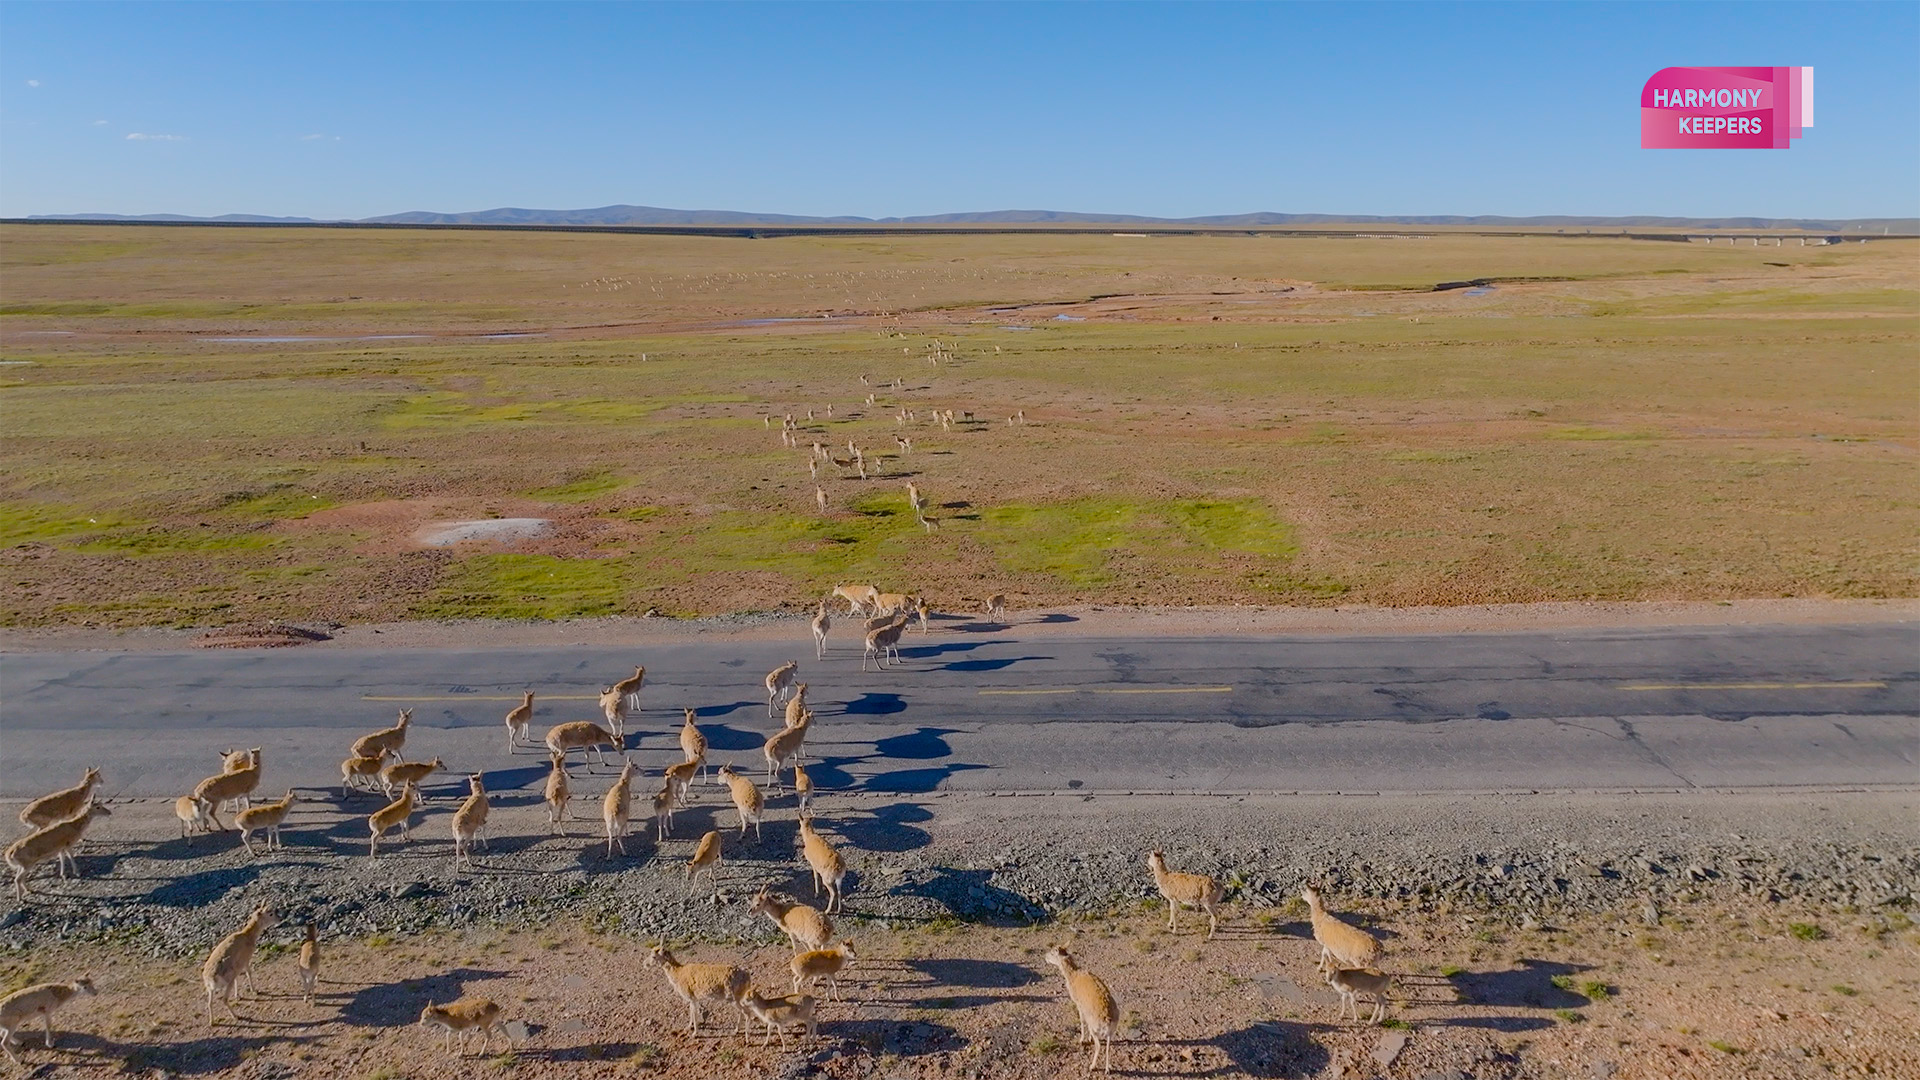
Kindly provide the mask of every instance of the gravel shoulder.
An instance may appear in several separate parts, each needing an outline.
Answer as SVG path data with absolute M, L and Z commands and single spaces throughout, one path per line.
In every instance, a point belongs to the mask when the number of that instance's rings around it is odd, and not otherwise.
M 525 1045 L 495 1067 L 535 1075 L 808 1076 L 1054 1076 L 1074 1065 L 1071 1017 L 1037 952 L 1072 937 L 1129 1008 L 1120 1068 L 1152 1075 L 1539 1076 L 1897 1075 L 1920 1066 L 1914 968 L 1920 937 L 1909 920 L 1920 881 L 1920 791 L 1283 798 L 933 795 L 912 799 L 833 795 L 816 803 L 820 827 L 844 849 L 854 873 L 841 928 L 863 951 L 847 1001 L 823 1009 L 824 1042 L 786 1053 L 725 1038 L 677 1035 L 685 1014 L 639 957 L 647 940 L 681 942 L 689 959 L 744 961 L 764 990 L 776 987 L 787 956 L 770 923 L 745 905 L 762 884 L 810 897 L 789 797 L 775 797 L 763 837 L 728 832 L 718 896 L 688 890 L 681 868 L 698 835 L 736 823 L 714 788 L 699 789 L 666 842 L 636 836 L 611 860 L 586 821 L 553 838 L 538 805 L 496 803 L 490 848 L 470 871 L 451 865 L 447 799 L 415 818 L 414 839 L 370 860 L 363 817 L 378 799 L 297 803 L 283 853 L 251 858 L 232 833 L 183 842 L 162 802 L 121 802 L 80 858 L 81 880 L 37 879 L 34 897 L 0 916 L 8 979 L 64 977 L 73 967 L 112 971 L 118 999 L 62 1015 L 70 1049 L 33 1058 L 82 1064 L 105 1054 L 178 1074 L 472 1076 L 472 1067 L 438 1062 L 420 1031 L 382 1032 L 465 990 L 494 996 L 529 1025 Z M 292 1000 L 288 957 L 263 960 L 264 998 L 241 1007 L 248 1022 L 206 1035 L 194 971 L 209 945 L 263 901 L 285 910 L 275 943 L 294 942 L 301 921 L 318 921 L 340 960 L 318 1005 Z M 1318 982 L 1298 888 L 1308 880 L 1387 942 L 1382 965 L 1402 978 L 1395 1014 L 1413 1026 L 1391 1069 L 1375 1058 L 1400 1032 L 1331 1020 L 1333 1000 Z M 1141 856 L 1158 846 L 1175 868 L 1211 874 L 1227 884 L 1229 913 L 1220 938 L 1204 943 L 1191 916 L 1170 936 Z M 605 777 L 576 784 L 576 814 L 595 809 Z
M 1025 638 L 1319 634 L 1327 635 L 1510 632 L 1568 629 L 1791 625 L 1802 626 L 1920 621 L 1920 599 L 1789 599 L 1724 601 L 1569 602 L 1425 607 L 1289 607 L 1173 608 L 1088 606 L 1010 611 L 1008 621 Z M 542 621 L 417 621 L 326 627 L 329 639 L 300 646 L 306 648 L 494 648 L 643 645 L 701 640 L 806 640 L 808 612 L 769 611 L 686 619 L 625 617 Z M 34 651 L 154 651 L 192 648 L 222 636 L 219 627 L 123 630 L 69 627 L 0 629 L 0 653 Z M 948 612 L 935 617 L 973 617 Z

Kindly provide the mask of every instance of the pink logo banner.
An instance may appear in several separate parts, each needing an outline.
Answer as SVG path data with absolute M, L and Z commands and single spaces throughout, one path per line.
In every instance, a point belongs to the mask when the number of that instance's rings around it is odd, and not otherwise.
M 1641 102 L 1642 147 L 1650 149 L 1785 149 L 1813 125 L 1813 67 L 1668 67 L 1656 73 L 1644 84 Z

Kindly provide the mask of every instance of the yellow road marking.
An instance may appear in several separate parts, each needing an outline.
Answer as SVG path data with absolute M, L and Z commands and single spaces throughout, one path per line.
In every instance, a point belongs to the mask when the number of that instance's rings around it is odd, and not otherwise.
M 978 695 L 1012 696 L 1055 695 L 1082 693 L 1107 694 L 1179 694 L 1202 693 L 1230 693 L 1235 689 L 1231 686 L 1203 687 L 1075 688 L 1019 689 L 984 689 L 977 691 Z
M 420 702 L 455 701 L 521 701 L 522 695 L 451 694 L 447 695 L 387 696 L 363 695 L 361 700 L 379 702 Z M 598 695 L 564 695 L 538 694 L 537 701 L 598 701 Z
M 1839 682 L 1769 682 L 1642 684 L 1624 685 L 1617 688 L 1627 691 L 1716 690 L 1834 689 L 1879 689 L 1888 686 L 1884 681 L 1843 681 Z

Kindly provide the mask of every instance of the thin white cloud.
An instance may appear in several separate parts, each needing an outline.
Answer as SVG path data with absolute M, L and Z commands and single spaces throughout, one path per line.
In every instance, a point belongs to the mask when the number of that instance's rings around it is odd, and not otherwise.
M 169 134 L 153 134 L 136 132 L 127 134 L 126 139 L 134 141 L 165 141 L 169 142 L 180 141 L 186 141 L 184 136 Z
M 104 119 L 99 119 L 93 122 L 93 126 L 105 126 L 109 124 L 109 121 Z
M 336 136 L 316 133 L 300 136 L 301 141 L 341 141 L 341 136 Z
M 41 83 L 36 79 L 26 79 L 26 85 L 31 88 L 37 88 L 41 86 Z

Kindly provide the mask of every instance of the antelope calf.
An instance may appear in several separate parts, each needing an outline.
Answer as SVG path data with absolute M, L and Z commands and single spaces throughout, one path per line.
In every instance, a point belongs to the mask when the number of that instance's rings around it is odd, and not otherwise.
M 400 829 L 402 841 L 410 839 L 410 818 L 417 805 L 418 799 L 417 787 L 407 783 L 399 798 L 369 816 L 368 821 L 371 835 L 370 844 L 370 857 L 377 857 L 377 842 L 383 834 L 395 828 Z
M 716 830 L 710 830 L 701 839 L 687 865 L 685 874 L 691 891 L 700 873 L 707 873 L 717 889 L 717 868 L 722 864 L 721 834 Z
M 1065 946 L 1056 946 L 1045 955 L 1046 962 L 1060 970 L 1066 982 L 1069 995 L 1076 1009 L 1080 1025 L 1079 1042 L 1083 1045 L 1091 1039 L 1094 1049 L 1087 1068 L 1089 1076 L 1099 1062 L 1103 1040 L 1106 1048 L 1106 1071 L 1112 1072 L 1111 1054 L 1113 1035 L 1121 1017 L 1120 1007 L 1105 983 L 1097 976 L 1080 968 Z
M 732 801 L 741 819 L 740 832 L 743 836 L 749 823 L 753 825 L 757 839 L 761 838 L 761 822 L 764 809 L 764 795 L 751 780 L 737 773 L 730 764 L 719 768 L 718 774 L 728 787 Z
M 418 1025 L 429 1030 L 438 1029 L 444 1033 L 444 1047 L 457 1057 L 464 1057 L 467 1038 L 470 1032 L 477 1029 L 482 1033 L 481 1053 L 485 1052 L 493 1032 L 498 1030 L 511 1051 L 512 1043 L 501 1018 L 502 1008 L 487 998 L 465 997 L 445 1006 L 426 1005 L 420 1015 Z M 456 1033 L 459 1039 L 458 1050 L 453 1047 Z
M 384 795 L 391 799 L 396 788 L 411 786 L 416 788 L 430 776 L 444 768 L 444 763 L 439 757 L 427 762 L 405 762 L 397 761 L 384 767 L 380 775 Z
M 697 760 L 686 760 L 666 768 L 663 775 L 669 797 L 669 804 L 689 805 L 690 801 L 689 794 L 690 787 L 697 773 L 702 766 L 702 762 Z
M 207 999 L 209 1027 L 215 1026 L 214 1003 L 217 997 L 237 1022 L 239 1018 L 233 1007 L 239 978 L 246 977 L 251 990 L 250 968 L 262 933 L 280 922 L 278 915 L 265 905 L 254 911 L 242 927 L 222 940 L 214 949 L 203 966 L 201 976 Z
M 837 1000 L 837 976 L 857 957 L 851 940 L 843 940 L 836 946 L 797 953 L 789 963 L 793 975 L 792 991 L 797 994 L 804 988 L 813 987 L 823 980 L 827 983 L 831 1000 Z
M 826 912 L 831 913 L 842 908 L 842 886 L 847 870 L 844 857 L 812 826 L 812 814 L 802 811 L 800 815 L 800 836 L 803 855 L 812 872 L 817 897 L 824 886 L 828 899 Z
M 469 775 L 470 793 L 451 818 L 450 826 L 454 843 L 456 863 L 465 862 L 471 865 L 470 849 L 476 842 L 485 845 L 484 834 L 490 811 L 490 804 L 484 786 L 484 774 L 477 773 Z
M 798 1027 L 803 1029 L 802 1039 L 810 1039 L 815 1036 L 817 1029 L 814 1013 L 815 999 L 809 995 L 800 994 L 767 998 L 750 989 L 740 998 L 740 1003 L 747 1013 L 766 1025 L 767 1031 L 762 1044 L 764 1048 L 771 1041 L 775 1032 L 779 1033 L 782 1050 L 787 1046 L 787 1029 Z
M 923 636 L 929 634 L 929 621 L 931 613 L 930 606 L 923 597 L 916 602 L 914 613 L 919 631 Z
M 794 787 L 797 808 L 803 813 L 808 811 L 814 792 L 814 785 L 804 768 L 796 762 L 794 766 Z
M 640 706 L 639 692 L 643 688 L 646 671 L 645 667 L 636 665 L 633 676 L 614 682 L 609 689 L 620 697 L 623 707 L 622 717 L 639 712 Z
M 270 851 L 283 848 L 280 836 L 280 829 L 296 799 L 295 792 L 290 788 L 282 800 L 251 807 L 241 811 L 235 816 L 235 823 L 250 854 L 257 854 L 250 843 L 250 834 L 254 831 L 265 831 L 265 850 Z
M 787 935 L 790 943 L 796 949 L 814 950 L 825 948 L 832 938 L 833 930 L 832 920 L 820 910 L 799 902 L 788 902 L 775 898 L 768 887 L 763 887 L 750 904 L 749 911 L 765 914 Z
M 20 1065 L 20 1060 L 12 1049 L 22 1031 L 37 1017 L 43 1024 L 45 1047 L 50 1050 L 54 1047 L 51 1014 L 77 996 L 94 996 L 96 992 L 90 977 L 82 977 L 70 983 L 45 983 L 27 986 L 0 998 L 0 1047 L 9 1059 Z
M 570 796 L 570 787 L 563 754 L 556 752 L 550 752 L 550 768 L 544 791 L 544 802 L 548 810 L 550 830 L 566 835 L 565 823 Z
M 305 938 L 299 951 L 297 967 L 304 1000 L 310 1003 L 314 1000 L 318 978 L 321 956 L 316 924 L 308 921 L 305 925 Z
M 1366 994 L 1372 999 L 1375 1009 L 1368 1023 L 1378 1023 L 1384 1018 L 1387 1007 L 1387 995 L 1392 983 L 1392 976 L 1370 969 L 1347 968 L 1335 966 L 1326 971 L 1326 981 L 1340 995 L 1341 1003 L 1336 1019 L 1343 1019 L 1351 1007 L 1354 1020 L 1359 1022 L 1358 1003 L 1359 995 Z
M 354 756 L 344 759 L 341 765 L 342 789 L 343 799 L 352 790 L 371 791 L 379 779 L 379 775 L 385 761 L 384 756 Z
M 623 838 L 629 830 L 631 816 L 632 782 L 634 775 L 634 766 L 631 760 L 627 760 L 614 784 L 608 790 L 604 798 L 602 815 L 607 837 L 607 857 L 611 858 L 617 845 L 621 854 L 625 855 Z
M 30 829 L 38 829 L 74 817 L 87 805 L 101 777 L 98 768 L 87 768 L 79 785 L 35 799 L 19 812 L 19 821 Z
M 528 730 L 534 713 L 534 691 L 523 691 L 523 701 L 505 715 L 505 723 L 509 736 L 508 748 L 510 753 L 518 746 L 529 742 Z
M 768 673 L 763 681 L 768 694 L 768 719 L 776 717 L 776 703 L 784 700 L 790 692 L 797 669 L 797 661 L 791 660 Z
M 1209 876 L 1168 871 L 1162 851 L 1155 850 L 1148 855 L 1147 863 L 1152 873 L 1157 890 L 1169 903 L 1169 930 L 1177 933 L 1177 911 L 1183 906 L 1204 911 L 1210 923 L 1207 939 L 1211 939 L 1217 929 L 1218 921 L 1216 909 L 1223 896 L 1223 887 Z
M 361 737 L 351 746 L 351 755 L 355 757 L 384 757 L 390 755 L 397 757 L 404 745 L 413 710 L 401 709 L 395 726 Z
M 603 745 L 609 747 L 616 753 L 625 753 L 624 737 L 589 721 L 575 721 L 557 725 L 550 730 L 545 739 L 545 745 L 551 753 L 564 755 L 568 751 L 576 748 L 592 754 L 596 763 L 604 763 L 605 759 L 600 749 Z
M 890 655 L 898 659 L 898 643 L 907 626 L 907 619 L 903 616 L 898 616 L 882 627 L 871 630 L 866 634 L 862 662 L 862 672 L 867 670 L 866 663 L 869 658 L 876 658 L 876 668 L 884 669 Z
M 802 723 L 802 718 L 809 715 L 806 699 L 810 684 L 802 682 L 796 684 L 786 706 L 784 726 L 790 728 Z
M 1309 905 L 1310 919 L 1315 940 L 1323 947 L 1318 965 L 1323 971 L 1333 966 L 1364 969 L 1372 966 L 1378 954 L 1378 942 L 1372 935 L 1335 917 L 1326 910 L 1316 889 L 1307 885 L 1301 895 Z
M 36 866 L 50 860 L 56 861 L 61 879 L 68 878 L 67 870 L 71 866 L 74 878 L 80 876 L 77 864 L 71 855 L 94 818 L 112 815 L 107 808 L 90 800 L 74 817 L 44 827 L 9 845 L 1 858 L 14 872 L 14 890 L 16 897 L 24 901 L 27 895 L 27 879 Z
M 727 1002 L 741 1010 L 740 1032 L 746 1031 L 748 1016 L 740 1002 L 750 986 L 748 974 L 738 967 L 727 964 L 682 964 L 663 946 L 655 946 L 646 958 L 647 965 L 661 969 L 674 993 L 689 1006 L 689 1035 L 697 1034 L 705 1004 Z
M 180 825 L 182 838 L 189 840 L 197 833 L 210 833 L 215 830 L 215 823 L 211 815 L 211 807 L 209 803 L 192 795 L 178 797 L 174 804 L 174 811 Z
M 684 722 L 679 734 L 679 742 L 685 762 L 697 763 L 700 777 L 704 783 L 707 773 L 707 762 L 708 740 L 695 724 L 695 709 L 684 708 Z
M 986 599 L 983 604 L 983 612 L 986 617 L 998 621 L 1004 621 L 1006 614 L 1006 596 L 1002 594 L 996 594 Z

